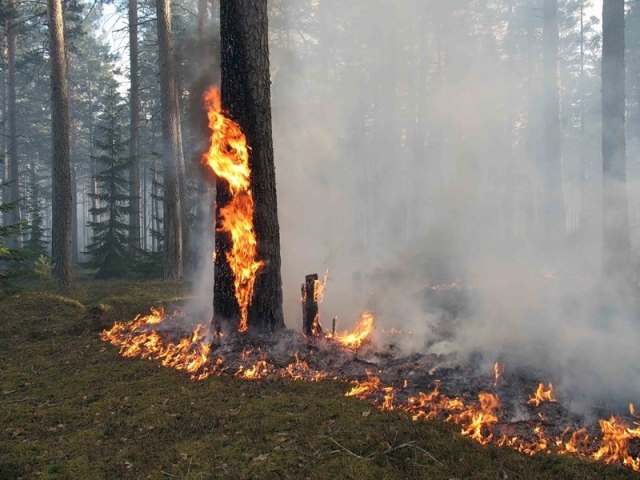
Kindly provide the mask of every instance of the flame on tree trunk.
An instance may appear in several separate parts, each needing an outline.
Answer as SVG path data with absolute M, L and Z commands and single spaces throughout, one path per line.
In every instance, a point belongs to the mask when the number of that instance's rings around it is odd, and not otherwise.
M 256 206 L 253 217 L 258 259 L 264 263 L 256 279 L 253 298 L 248 311 L 248 327 L 272 331 L 284 328 L 282 297 L 280 246 L 273 153 L 271 122 L 267 10 L 267 0 L 220 0 L 222 74 L 221 79 L 222 107 L 241 127 L 250 146 L 249 157 L 251 192 Z M 228 234 L 221 232 L 216 235 L 215 250 L 214 317 L 217 321 L 237 321 L 240 313 L 234 293 L 234 277 L 226 261 L 227 256 L 232 244 Z M 222 212 L 231 200 L 229 186 L 220 179 L 217 183 L 216 203 L 217 209 L 216 226 L 222 226 Z

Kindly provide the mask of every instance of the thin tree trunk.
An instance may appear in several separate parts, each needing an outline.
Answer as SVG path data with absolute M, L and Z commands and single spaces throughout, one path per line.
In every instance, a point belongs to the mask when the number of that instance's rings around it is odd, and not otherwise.
M 175 63 L 173 45 L 170 8 L 169 0 L 156 0 L 159 52 L 163 142 L 165 164 L 164 169 L 164 224 L 163 267 L 165 279 L 183 277 L 183 249 L 184 233 L 183 229 L 184 195 L 184 182 L 185 170 L 180 135 L 179 106 L 175 70 Z
M 625 71 L 624 6 L 622 0 L 603 0 L 603 42 L 602 65 L 602 116 L 603 218 L 603 279 L 608 280 L 628 280 L 632 278 L 629 228 L 628 219 L 628 203 L 626 187 L 625 109 Z
M 558 18 L 558 0 L 544 0 L 543 11 L 543 48 L 544 70 L 544 168 L 546 175 L 545 210 L 545 230 L 544 235 L 545 241 L 557 246 L 563 239 L 566 231 L 564 205 L 562 185 L 561 135 L 558 62 L 559 41 Z
M 3 81 L 2 90 L 2 118 L 7 119 L 8 76 L 7 74 L 8 66 L 8 50 L 7 46 L 8 42 L 7 38 L 8 26 L 8 18 L 4 23 L 4 29 L 2 40 L 3 41 L 2 50 Z M 9 179 L 8 148 L 8 122 L 4 121 L 2 125 L 2 181 L 4 185 Z M 1 193 L 3 203 L 9 203 L 11 193 L 6 184 Z M 2 224 L 7 226 L 10 222 L 10 212 L 5 210 L 2 214 Z
M 280 243 L 272 137 L 268 36 L 267 0 L 221 0 L 220 9 L 222 57 L 222 96 L 223 108 L 241 125 L 251 149 L 249 161 L 251 172 L 252 192 L 255 204 L 254 227 L 257 239 L 258 257 L 266 263 L 258 273 L 252 302 L 249 308 L 249 327 L 255 329 L 275 330 L 284 328 L 281 271 Z M 216 316 L 220 312 L 224 314 L 237 308 L 233 292 L 233 276 L 224 273 L 225 254 L 229 239 L 224 235 L 216 235 L 216 272 L 214 292 Z M 217 195 L 218 209 L 228 201 L 228 189 L 219 183 Z
M 6 187 L 9 193 L 8 202 L 14 202 L 18 201 L 20 197 L 19 186 L 19 173 L 17 131 L 16 78 L 16 17 L 17 13 L 15 0 L 8 0 L 9 17 L 8 21 L 7 42 L 8 64 L 8 80 L 7 85 L 8 103 L 7 107 L 8 133 L 8 147 L 7 151 L 8 173 L 8 179 L 9 185 Z M 20 219 L 20 210 L 17 204 L 10 212 L 8 219 L 9 224 L 19 223 Z M 7 243 L 11 247 L 19 247 L 19 236 L 17 236 L 9 238 Z
M 71 260 L 71 230 L 72 202 L 70 160 L 69 127 L 69 117 L 67 88 L 64 29 L 61 0 L 48 0 L 48 17 L 50 40 L 50 54 L 52 69 L 51 79 L 52 91 L 52 158 L 53 162 L 52 177 L 52 250 L 53 274 L 60 285 L 68 285 L 72 283 Z
M 128 0 L 128 7 L 130 58 L 130 150 L 131 166 L 129 172 L 129 192 L 132 210 L 129 219 L 129 224 L 131 228 L 129 235 L 131 248 L 134 253 L 141 248 L 140 233 L 140 177 L 139 154 L 139 111 L 140 107 L 139 94 L 139 71 L 138 48 L 138 27 L 137 0 Z

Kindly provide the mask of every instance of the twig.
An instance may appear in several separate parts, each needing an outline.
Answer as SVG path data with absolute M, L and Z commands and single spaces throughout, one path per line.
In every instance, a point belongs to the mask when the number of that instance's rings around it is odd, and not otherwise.
M 350 450 L 343 446 L 338 442 L 336 440 L 329 436 L 323 436 L 321 437 L 327 438 L 337 445 L 341 450 L 357 458 L 362 459 L 368 459 L 366 458 L 356 454 Z M 339 451 L 334 451 L 330 453 L 335 453 Z
M 162 474 L 166 476 L 173 477 L 177 477 L 177 475 L 174 475 L 164 471 L 161 471 Z
M 421 452 L 438 464 L 443 467 L 446 466 L 436 459 L 431 453 L 426 450 L 418 446 L 412 441 L 396 446 L 397 447 L 392 447 L 383 452 L 382 451 L 382 455 L 387 455 L 396 451 L 400 450 L 404 448 L 411 447 Z

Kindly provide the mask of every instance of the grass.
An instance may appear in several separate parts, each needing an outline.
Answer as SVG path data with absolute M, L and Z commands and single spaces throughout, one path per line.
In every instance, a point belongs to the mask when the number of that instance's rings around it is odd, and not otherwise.
M 415 423 L 400 413 L 378 411 L 369 404 L 343 395 L 351 387 L 341 382 L 305 383 L 282 379 L 243 381 L 228 375 L 193 383 L 188 375 L 160 367 L 155 362 L 120 358 L 115 348 L 98 340 L 98 332 L 115 320 L 123 320 L 148 311 L 148 306 L 179 302 L 188 297 L 189 285 L 175 282 L 108 282 L 86 281 L 69 292 L 53 290 L 25 290 L 0 300 L 0 479 L 30 478 L 49 479 L 210 479 L 338 479 L 628 479 L 640 477 L 624 467 L 604 465 L 580 458 L 548 456 L 528 457 L 507 449 L 479 445 L 459 435 L 456 426 L 437 421 Z M 92 313 L 98 306 L 102 314 L 97 322 Z

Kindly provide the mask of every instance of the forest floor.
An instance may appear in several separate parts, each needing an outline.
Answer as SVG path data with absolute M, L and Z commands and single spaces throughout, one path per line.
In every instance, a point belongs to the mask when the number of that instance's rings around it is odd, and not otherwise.
M 505 448 L 480 445 L 459 435 L 459 427 L 439 421 L 417 422 L 398 412 L 380 412 L 367 402 L 343 396 L 351 385 L 335 381 L 315 383 L 283 379 L 243 380 L 227 375 L 192 382 L 187 374 L 161 367 L 156 362 L 120 358 L 116 348 L 99 340 L 99 332 L 114 321 L 131 319 L 137 314 L 148 312 L 149 307 L 178 302 L 188 298 L 189 284 L 154 281 L 83 281 L 67 292 L 51 288 L 25 289 L 0 300 L 0 479 L 32 478 L 45 479 L 172 479 L 250 479 L 468 479 L 632 479 L 640 476 L 621 466 L 608 466 L 581 458 L 545 455 L 529 457 Z M 100 305 L 102 321 L 92 320 L 91 309 Z

